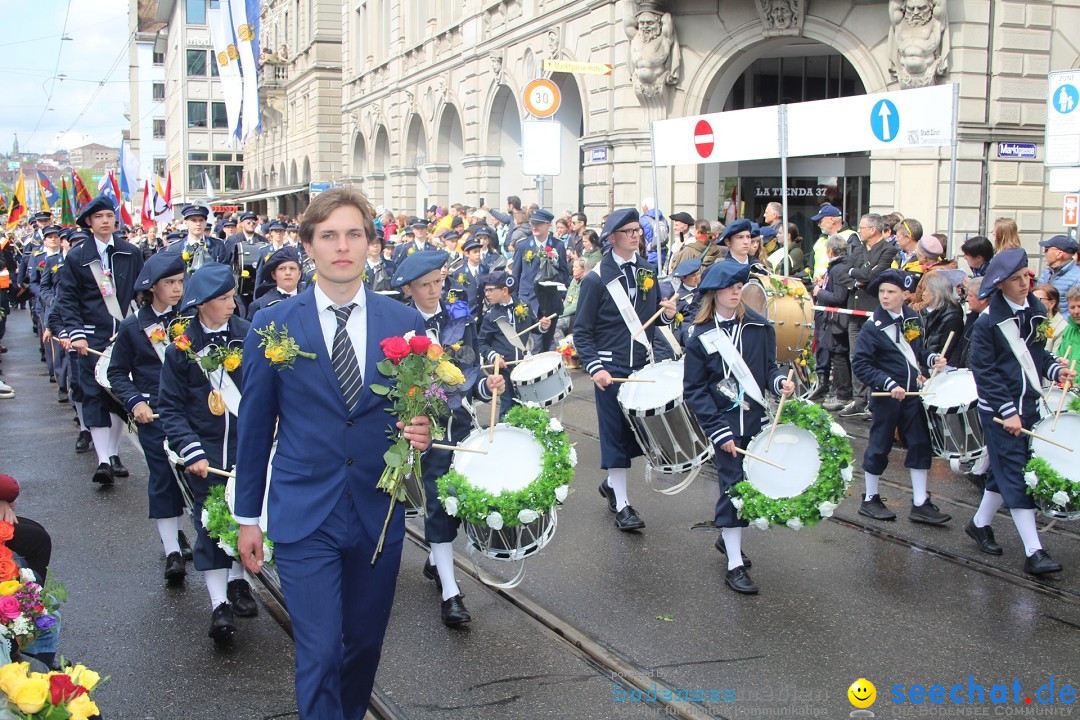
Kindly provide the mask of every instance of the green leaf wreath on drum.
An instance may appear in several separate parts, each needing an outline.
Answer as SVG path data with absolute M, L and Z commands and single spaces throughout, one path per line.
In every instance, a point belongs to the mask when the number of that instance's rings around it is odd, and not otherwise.
M 793 399 L 784 404 L 776 434 L 767 445 L 764 441 L 770 433 L 767 428 L 751 442 L 744 464 L 745 480 L 736 484 L 730 492 L 740 517 L 759 529 L 767 529 L 772 525 L 783 525 L 796 530 L 830 516 L 843 498 L 852 480 L 852 446 L 845 430 L 820 406 Z M 769 463 L 750 457 L 751 453 L 767 459 Z
M 1032 438 L 1032 457 L 1025 468 L 1026 493 L 1030 494 L 1043 513 L 1049 517 L 1068 520 L 1080 519 L 1080 466 L 1070 457 L 1073 453 L 1061 447 L 1037 438 Z M 1080 436 L 1080 397 L 1069 400 L 1068 412 L 1056 419 L 1052 416 L 1040 421 L 1033 429 L 1037 434 L 1070 445 Z

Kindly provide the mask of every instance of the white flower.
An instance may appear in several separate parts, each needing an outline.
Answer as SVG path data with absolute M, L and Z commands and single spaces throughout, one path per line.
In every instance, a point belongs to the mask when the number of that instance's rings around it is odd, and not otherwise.
M 750 524 L 760 530 L 767 530 L 770 524 L 768 520 L 764 517 L 760 517 L 756 519 Z
M 486 522 L 489 527 L 494 530 L 500 530 L 503 526 L 503 518 L 499 512 L 496 511 L 489 514 L 486 519 Z
M 573 447 L 571 447 L 569 453 L 569 460 L 571 467 L 575 467 L 578 463 L 576 449 Z
M 458 510 L 459 502 L 457 498 L 453 496 L 448 496 L 443 502 L 444 508 L 447 514 L 452 517 L 456 517 Z
M 526 508 L 519 511 L 517 516 L 519 521 L 523 524 L 528 524 L 535 521 L 540 517 L 533 509 Z
M 33 582 L 37 582 L 36 577 L 32 569 L 26 568 L 22 568 L 20 571 L 20 581 L 24 583 Z
M 1038 483 L 1038 478 L 1035 472 L 1029 471 L 1024 473 L 1024 480 L 1027 486 L 1031 488 L 1035 488 Z
M 416 334 L 416 332 L 414 331 L 408 331 L 403 337 L 403 339 L 407 342 L 413 338 Z
M 12 622 L 12 632 L 17 636 L 28 635 L 32 629 L 30 621 L 25 615 L 21 615 Z
M 840 473 L 843 480 L 847 483 L 851 483 L 853 475 L 853 468 L 849 463 L 845 468 L 841 469 Z
M 550 417 L 548 425 L 548 430 L 552 432 L 563 432 L 563 427 L 558 419 L 554 417 Z
M 826 518 L 832 516 L 833 512 L 838 506 L 838 505 L 828 501 L 824 501 L 818 505 L 818 510 L 822 518 Z
M 201 513 L 201 522 L 204 528 L 208 528 L 209 520 L 209 514 L 206 508 L 204 507 Z
M 731 497 L 731 504 L 735 507 L 737 511 L 741 510 L 744 504 L 741 498 L 735 497 Z
M 523 405 L 528 408 L 539 408 L 542 406 L 538 403 L 533 401 L 518 401 Z
M 237 558 L 237 553 L 235 549 L 222 542 L 218 542 L 219 547 L 229 556 L 235 559 Z
M 554 492 L 556 500 L 560 503 L 565 502 L 569 489 L 569 485 L 564 484 L 555 488 Z
M 273 551 L 270 545 L 264 542 L 264 563 L 268 563 L 272 562 L 273 558 Z
M 846 437 L 847 435 L 846 431 L 840 424 L 833 422 L 830 426 L 830 431 L 835 435 L 841 437 Z
M 786 522 L 786 526 L 794 530 L 798 530 L 803 527 L 803 523 L 799 517 L 792 517 Z
M 1068 505 L 1070 499 L 1068 494 L 1064 491 L 1056 491 L 1051 498 L 1051 502 L 1060 507 L 1064 507 Z

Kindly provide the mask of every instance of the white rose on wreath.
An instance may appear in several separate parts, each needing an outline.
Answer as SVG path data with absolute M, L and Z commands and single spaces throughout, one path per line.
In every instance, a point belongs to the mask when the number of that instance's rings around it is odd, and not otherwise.
M 841 469 L 840 474 L 843 479 L 846 483 L 851 483 L 853 476 L 853 467 L 849 463 L 845 468 Z
M 1029 471 L 1024 473 L 1024 480 L 1027 486 L 1033 489 L 1037 486 L 1038 482 L 1038 478 L 1035 472 Z
M 569 460 L 571 467 L 575 467 L 577 464 L 577 455 L 575 447 L 571 447 L 569 451 Z
M 548 430 L 552 432 L 563 432 L 563 427 L 557 418 L 551 417 L 548 424 Z
M 504 524 L 503 518 L 499 512 L 495 511 L 486 516 L 486 523 L 492 530 L 501 530 Z
M 203 527 L 207 529 L 209 522 L 209 514 L 206 508 L 204 507 L 201 512 L 200 520 Z
M 554 492 L 556 500 L 560 503 L 563 503 L 566 499 L 569 489 L 569 485 L 562 485 L 555 488 Z
M 751 525 L 760 530 L 768 530 L 770 524 L 767 518 L 759 517 L 752 522 Z
M 517 516 L 519 521 L 523 524 L 528 524 L 535 521 L 540 517 L 533 509 L 526 508 L 519 511 Z
M 842 437 L 846 437 L 847 435 L 846 431 L 840 424 L 833 422 L 830 426 L 830 431 L 835 435 Z
M 743 500 L 737 497 L 733 497 L 731 500 L 731 504 L 735 507 L 737 511 L 741 511 L 744 505 Z
M 822 518 L 832 517 L 834 511 L 838 506 L 838 505 L 828 501 L 824 501 L 818 505 L 818 510 Z
M 788 519 L 786 526 L 794 530 L 798 530 L 802 528 L 803 524 L 800 518 L 794 517 Z
M 452 517 L 456 517 L 458 511 L 459 503 L 458 498 L 451 496 L 445 499 L 444 503 L 444 508 L 447 514 Z
M 1068 505 L 1070 500 L 1069 495 L 1064 491 L 1056 491 L 1051 498 L 1051 502 L 1061 507 L 1064 507 Z

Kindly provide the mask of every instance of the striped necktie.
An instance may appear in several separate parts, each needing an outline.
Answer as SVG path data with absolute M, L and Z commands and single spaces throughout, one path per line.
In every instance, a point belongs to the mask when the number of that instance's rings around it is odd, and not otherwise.
M 352 310 L 356 305 L 352 303 L 343 307 L 331 307 L 337 319 L 337 328 L 334 336 L 333 349 L 331 355 L 331 361 L 339 382 L 346 405 L 351 414 L 356 408 L 362 386 L 362 377 L 360 367 L 350 338 L 346 329 L 346 325 Z

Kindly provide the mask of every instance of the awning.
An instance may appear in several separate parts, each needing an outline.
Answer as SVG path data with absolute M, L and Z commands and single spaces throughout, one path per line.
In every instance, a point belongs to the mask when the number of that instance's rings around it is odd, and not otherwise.
M 241 203 L 253 202 L 261 200 L 309 190 L 307 184 L 300 184 L 274 190 L 247 195 L 219 198 L 222 202 Z

